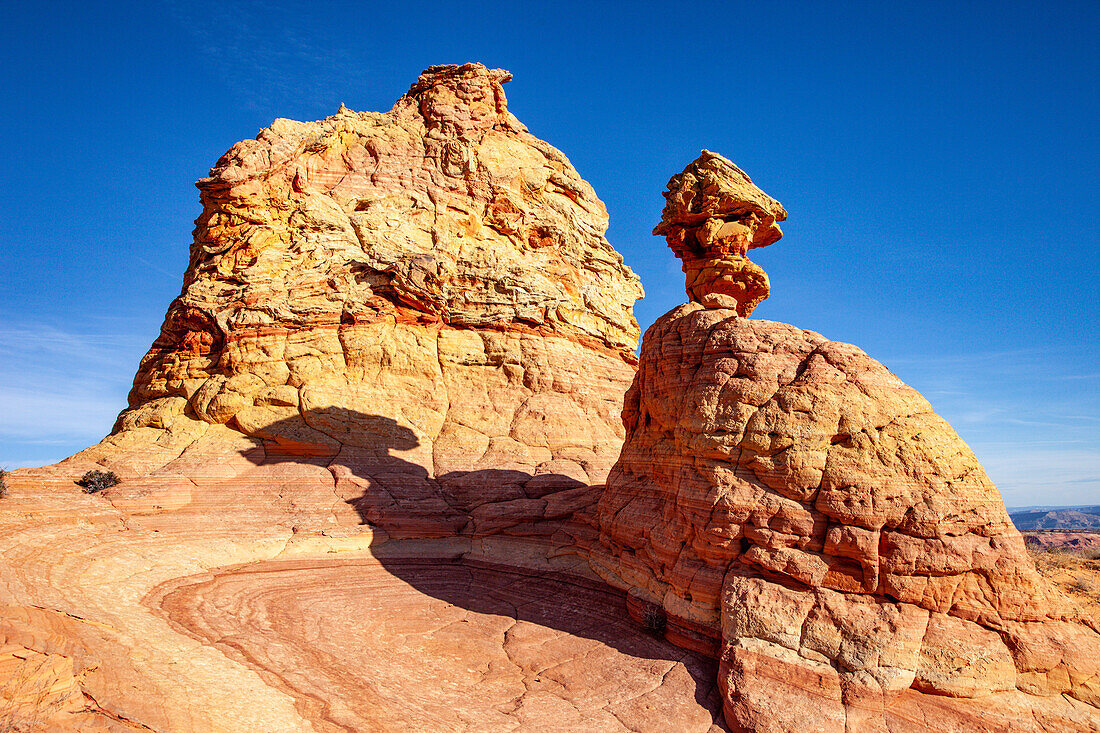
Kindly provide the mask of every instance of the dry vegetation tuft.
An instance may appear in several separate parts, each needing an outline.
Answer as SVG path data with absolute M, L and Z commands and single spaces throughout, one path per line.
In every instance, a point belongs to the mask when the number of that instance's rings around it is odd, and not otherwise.
M 1040 573 L 1076 601 L 1085 612 L 1100 620 L 1100 549 L 1091 548 L 1082 552 L 1073 552 L 1060 549 L 1046 550 L 1029 548 L 1030 553 Z
M 119 477 L 112 471 L 93 470 L 85 473 L 76 483 L 83 487 L 84 493 L 93 494 L 104 490 L 120 483 Z
M 48 719 L 70 700 L 72 691 L 59 693 L 57 688 L 64 685 L 62 677 L 53 666 L 49 655 L 38 660 L 11 658 L 17 665 L 0 687 L 0 733 L 25 733 L 41 730 Z

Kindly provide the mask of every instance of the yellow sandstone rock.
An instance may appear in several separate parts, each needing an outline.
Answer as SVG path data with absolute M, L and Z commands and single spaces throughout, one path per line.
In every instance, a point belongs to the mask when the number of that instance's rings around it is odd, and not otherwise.
M 647 635 L 620 614 L 624 598 L 590 573 L 581 546 L 592 539 L 591 508 L 622 444 L 621 399 L 635 372 L 638 327 L 630 311 L 642 288 L 607 241 L 605 207 L 559 151 L 533 136 L 508 112 L 502 88 L 508 73 L 471 64 L 429 68 L 387 114 L 340 111 L 319 123 L 281 120 L 230 150 L 199 185 L 202 203 L 183 289 L 138 372 L 127 408 L 106 440 L 55 466 L 11 473 L 9 496 L 0 502 L 0 729 L 185 732 L 547 729 L 620 730 L 661 726 L 706 733 L 720 714 L 714 662 Z M 115 470 L 124 481 L 93 497 L 72 482 L 91 468 Z

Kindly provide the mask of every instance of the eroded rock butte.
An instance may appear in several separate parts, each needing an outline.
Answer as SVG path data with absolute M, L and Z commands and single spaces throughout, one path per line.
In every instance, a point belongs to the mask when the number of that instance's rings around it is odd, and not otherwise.
M 621 397 L 635 373 L 638 328 L 630 309 L 642 288 L 604 237 L 606 209 L 562 153 L 530 134 L 508 111 L 502 88 L 508 73 L 469 64 L 428 68 L 388 114 L 340 112 L 317 123 L 281 121 L 231 149 L 199 185 L 202 204 L 183 287 L 135 379 L 129 405 L 105 441 L 53 467 L 13 473 L 0 516 L 0 723 L 53 730 L 272 731 L 571 729 L 625 731 L 665 726 L 701 733 L 715 729 L 720 715 L 715 662 L 648 635 L 622 614 L 623 597 L 591 572 L 579 546 L 596 538 L 588 514 L 622 443 Z M 103 467 L 118 472 L 124 482 L 92 497 L 73 483 L 86 469 Z
M 1100 731 L 1097 624 L 1037 576 L 994 488 L 969 450 L 924 399 L 859 350 L 785 324 L 743 319 L 767 294 L 767 277 L 744 255 L 778 240 L 786 212 L 725 158 L 708 152 L 671 180 L 659 228 L 684 262 L 690 300 L 652 326 L 636 361 L 638 280 L 606 241 L 606 209 L 561 153 L 533 136 L 506 109 L 504 71 L 469 64 L 428 68 L 388 114 L 340 112 L 318 123 L 278 120 L 255 139 L 236 144 L 199 185 L 202 204 L 183 288 L 136 377 L 128 406 L 105 441 L 52 467 L 11 472 L 0 508 L 0 728 L 107 731 L 587 730 L 600 731 Z M 97 495 L 83 494 L 74 479 L 101 466 L 119 473 L 124 482 Z
M 620 397 L 633 376 L 638 328 L 631 309 L 642 288 L 603 235 L 609 221 L 603 204 L 560 152 L 528 133 L 507 108 L 502 86 L 509 73 L 469 64 L 429 68 L 388 114 L 340 112 L 318 123 L 278 120 L 255 139 L 235 144 L 199 186 L 202 203 L 183 292 L 170 306 L 160 336 L 142 362 L 114 435 L 86 456 L 127 473 L 144 473 L 223 424 L 281 452 L 335 457 L 327 464 L 344 499 L 363 493 L 363 481 L 372 481 L 372 492 L 358 507 L 366 519 L 395 533 L 477 534 L 541 514 L 553 494 L 603 481 L 621 446 Z
M 623 405 L 627 439 L 597 507 L 604 553 L 593 552 L 592 563 L 608 581 L 630 593 L 632 609 L 660 606 L 667 615 L 668 638 L 719 657 L 726 720 L 734 729 L 763 733 L 799 731 L 1100 731 L 1100 625 L 1039 576 L 996 490 L 967 446 L 924 398 L 859 349 L 786 324 L 742 318 L 756 301 L 736 296 L 736 310 L 696 293 L 684 258 L 692 301 L 662 316 L 643 337 L 639 371 Z M 702 190 L 719 199 L 723 184 L 696 184 L 713 165 L 726 177 L 741 173 L 726 160 L 707 152 L 670 183 L 665 218 L 657 229 L 673 242 L 721 242 L 709 233 L 723 231 L 707 211 L 678 216 Z M 735 230 L 738 251 L 779 238 L 765 218 L 759 226 Z M 668 226 L 676 218 L 714 223 L 694 234 Z M 740 197 L 765 197 L 754 188 Z

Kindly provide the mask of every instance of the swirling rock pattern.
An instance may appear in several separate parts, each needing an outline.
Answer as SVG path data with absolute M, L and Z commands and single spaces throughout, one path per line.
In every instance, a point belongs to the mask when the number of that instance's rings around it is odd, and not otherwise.
M 666 723 L 684 731 L 713 731 L 720 709 L 713 662 L 646 635 L 621 616 L 622 599 L 604 586 L 572 576 L 436 558 L 385 556 L 380 561 L 272 562 L 225 570 L 155 590 L 156 603 L 177 624 L 233 657 L 267 671 L 274 683 L 294 696 L 299 710 L 321 730 L 542 730 L 629 731 Z M 242 611 L 246 611 L 250 633 L 242 634 Z
M 11 495 L 0 503 L 0 721 L 20 730 L 129 732 L 150 730 L 187 732 L 416 730 L 435 731 L 593 730 L 619 732 L 663 729 L 716 733 L 722 729 L 715 662 L 647 634 L 622 615 L 623 597 L 587 571 L 587 564 L 549 536 L 392 540 L 366 526 L 321 522 L 321 507 L 336 500 L 330 478 L 327 497 L 313 496 L 301 460 L 275 456 L 237 474 L 223 461 L 198 488 L 220 498 L 166 509 L 85 495 L 72 482 L 83 466 L 74 461 L 45 470 L 12 472 Z M 301 490 L 294 503 L 278 497 Z
M 665 316 L 649 331 L 635 379 L 637 280 L 604 238 L 607 212 L 562 154 L 529 134 L 506 109 L 503 72 L 471 64 L 429 68 L 388 114 L 340 112 L 318 123 L 276 122 L 255 139 L 235 145 L 200 184 L 202 205 L 182 294 L 172 304 L 111 437 L 56 466 L 11 472 L 0 508 L 0 730 L 159 731 L 543 730 L 678 731 L 747 731 L 1097 731 L 1100 694 L 1098 627 L 1037 578 L 997 494 L 968 449 L 922 398 L 857 349 L 784 324 L 743 320 L 767 292 L 767 279 L 743 255 L 777 240 L 785 212 L 730 162 L 709 152 L 670 182 L 662 227 L 689 272 L 692 302 Z M 105 467 L 120 473 L 123 483 L 91 497 L 73 483 L 84 471 Z
M 926 400 L 857 348 L 785 324 L 739 318 L 735 312 L 688 303 L 663 316 L 645 335 L 638 376 L 627 395 L 623 416 L 629 435 L 597 508 L 605 555 L 593 554 L 594 567 L 611 582 L 665 608 L 671 633 L 719 653 L 727 722 L 749 731 L 1100 730 L 1100 636 L 1095 619 L 1081 614 L 1038 576 L 994 486 L 971 452 Z

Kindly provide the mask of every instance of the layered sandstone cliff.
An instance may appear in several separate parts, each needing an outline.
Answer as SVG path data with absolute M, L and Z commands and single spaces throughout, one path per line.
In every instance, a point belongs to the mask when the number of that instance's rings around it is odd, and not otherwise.
M 786 324 L 742 318 L 736 310 L 692 290 L 688 267 L 690 302 L 661 317 L 644 335 L 639 372 L 623 405 L 627 439 L 597 508 L 604 552 L 591 555 L 594 567 L 614 585 L 631 591 L 633 611 L 665 613 L 668 638 L 718 655 L 727 722 L 736 730 L 782 733 L 792 731 L 1100 731 L 1100 627 L 1038 575 L 997 491 L 968 447 L 923 397 L 857 348 Z M 745 198 L 744 180 L 731 178 L 706 189 L 710 198 Z M 673 250 L 683 246 L 679 232 L 666 230 Z M 687 172 L 715 161 L 707 151 Z M 680 190 L 681 177 L 673 177 L 668 189 Z
M 628 438 L 599 505 L 600 524 L 610 557 L 593 556 L 605 578 L 667 611 L 670 634 L 719 651 L 728 723 L 751 731 L 844 730 L 1097 730 L 1100 723 L 1100 639 L 1094 618 L 1083 617 L 1037 574 L 995 488 L 967 447 L 920 395 L 858 349 L 785 324 L 739 318 L 734 312 L 691 303 L 664 315 L 645 335 L 639 373 L 623 407 Z
M 634 370 L 638 328 L 630 308 L 642 293 L 638 280 L 603 236 L 609 220 L 603 204 L 560 152 L 532 135 L 508 110 L 502 86 L 509 73 L 471 64 L 428 68 L 389 113 L 340 112 L 320 122 L 277 121 L 256 137 L 234 145 L 199 185 L 202 203 L 182 294 L 172 303 L 158 339 L 142 362 L 114 435 L 83 455 L 129 476 L 174 474 L 201 481 L 202 466 L 180 467 L 170 460 L 224 427 L 272 451 L 334 457 L 328 464 L 346 498 L 373 486 L 359 508 L 367 520 L 412 535 L 478 532 L 548 513 L 547 495 L 602 482 L 621 446 L 620 403 Z

